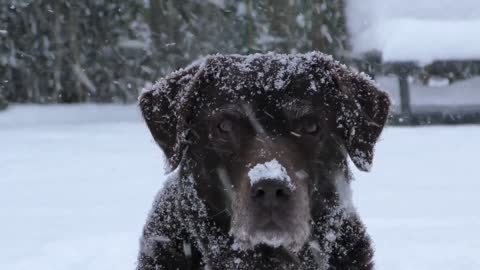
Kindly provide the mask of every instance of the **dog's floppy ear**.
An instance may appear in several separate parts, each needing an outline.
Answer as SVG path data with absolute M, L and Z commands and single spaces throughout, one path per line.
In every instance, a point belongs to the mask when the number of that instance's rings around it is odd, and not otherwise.
M 390 109 L 390 101 L 386 93 L 380 90 L 370 78 L 366 74 L 354 72 L 338 62 L 330 63 L 330 72 L 336 82 L 338 89 L 333 93 L 337 133 L 342 140 L 351 159 L 358 169 L 365 171 L 369 171 L 372 164 L 374 152 L 374 147 L 382 131 L 388 117 Z
M 143 91 L 139 98 L 139 105 L 144 119 L 152 135 L 156 142 L 162 149 L 171 163 L 179 158 L 176 156 L 179 124 L 182 118 L 177 116 L 184 109 L 178 106 L 182 95 L 186 95 L 187 88 L 189 84 L 198 70 L 198 65 L 175 72 L 168 76 L 159 80 L 157 83 Z

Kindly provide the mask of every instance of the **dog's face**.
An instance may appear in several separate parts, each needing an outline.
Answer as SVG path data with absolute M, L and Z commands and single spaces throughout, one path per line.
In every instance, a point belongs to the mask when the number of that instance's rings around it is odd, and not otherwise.
M 251 62 L 246 72 L 243 67 L 245 59 L 213 59 L 209 68 L 199 69 L 168 82 L 169 91 L 181 91 L 172 87 L 188 89 L 192 97 L 158 97 L 148 92 L 142 96 L 141 103 L 143 112 L 152 133 L 173 163 L 180 158 L 178 154 L 182 149 L 179 139 L 188 146 L 189 157 L 196 168 L 190 168 L 196 176 L 198 194 L 205 202 L 212 218 L 233 236 L 238 247 L 245 249 L 261 244 L 284 247 L 293 252 L 300 250 L 310 236 L 310 223 L 313 216 L 325 213 L 332 202 L 339 197 L 335 184 L 338 175 L 347 175 L 346 161 L 348 154 L 360 169 L 367 170 L 372 158 L 373 146 L 384 124 L 388 111 L 388 98 L 360 77 L 354 77 L 349 81 L 341 74 L 319 73 L 319 69 L 328 69 L 319 59 L 301 66 L 304 70 L 278 80 L 291 67 L 280 59 L 273 60 L 266 58 Z M 175 120 L 168 118 L 169 124 L 156 111 L 162 111 L 162 106 L 170 106 L 171 102 L 188 104 L 187 108 L 180 106 Z M 353 93 L 343 92 L 340 84 L 358 87 Z M 170 138 L 168 132 L 176 132 L 176 138 Z M 241 63 L 240 69 L 234 63 Z M 176 126 L 168 126 L 173 121 Z M 182 79 L 188 82 L 179 83 Z
M 341 147 L 335 139 L 332 117 L 326 108 L 316 105 L 315 97 L 307 98 L 295 89 L 286 89 L 282 94 L 266 92 L 258 92 L 254 97 L 233 103 L 212 92 L 211 103 L 203 107 L 193 122 L 192 131 L 198 138 L 198 143 L 193 146 L 191 152 L 202 170 L 198 178 L 198 189 L 214 210 L 213 215 L 223 212 L 229 216 L 229 229 L 240 248 L 249 248 L 261 243 L 277 246 L 281 245 L 293 251 L 299 250 L 310 235 L 311 210 L 313 189 L 317 189 L 315 201 L 331 199 L 335 194 L 333 170 L 338 171 L 343 163 L 344 157 L 341 152 Z

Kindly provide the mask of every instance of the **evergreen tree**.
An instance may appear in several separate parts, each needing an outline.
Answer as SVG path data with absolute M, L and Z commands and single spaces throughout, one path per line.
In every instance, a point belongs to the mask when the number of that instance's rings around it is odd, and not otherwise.
M 239 1 L 227 0 L 212 0 L 208 1 L 198 0 L 177 1 L 171 0 L 150 0 L 150 24 L 155 45 L 158 56 L 163 62 L 162 67 L 180 67 L 203 55 L 219 52 L 224 53 L 245 53 L 274 51 L 287 53 L 319 50 L 340 57 L 348 47 L 348 37 L 345 20 L 344 0 L 243 0 Z
M 0 72 L 2 70 L 1 87 L 7 99 L 16 102 L 34 102 L 38 103 L 57 102 L 77 102 L 90 101 L 111 102 L 113 97 L 124 101 L 135 100 L 137 89 L 143 82 L 140 68 L 142 57 L 133 56 L 128 52 L 132 45 L 145 47 L 142 54 L 147 55 L 146 45 L 139 32 L 134 29 L 144 7 L 142 2 L 131 0 L 115 2 L 96 0 L 75 1 L 71 0 L 51 0 L 17 1 L 0 0 L 0 29 L 4 33 L 0 38 Z
M 343 0 L 170 0 L 132 0 L 116 1 L 94 0 L 0 0 L 0 95 L 12 102 L 52 103 L 134 101 L 138 90 L 147 82 L 152 81 L 204 55 L 215 53 L 248 53 L 274 51 L 288 53 L 318 50 L 341 57 L 348 44 Z

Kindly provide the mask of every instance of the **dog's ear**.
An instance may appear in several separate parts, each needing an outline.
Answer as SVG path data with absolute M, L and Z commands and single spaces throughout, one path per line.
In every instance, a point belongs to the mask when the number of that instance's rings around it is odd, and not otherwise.
M 178 132 L 177 133 L 179 119 L 178 115 L 183 108 L 178 107 L 180 96 L 185 94 L 186 89 L 197 71 L 199 66 L 192 66 L 192 67 L 182 70 L 173 73 L 167 77 L 161 79 L 155 84 L 149 88 L 144 90 L 139 99 L 139 105 L 144 119 L 155 141 L 162 149 L 170 161 L 179 158 L 175 156 Z
M 330 67 L 330 73 L 333 77 L 337 87 L 334 92 L 334 104 L 337 134 L 342 140 L 351 159 L 358 169 L 365 171 L 369 171 L 372 164 L 374 152 L 374 147 L 385 125 L 390 109 L 390 101 L 386 93 L 380 90 L 370 78 L 366 74 L 354 72 L 345 66 L 335 61 Z

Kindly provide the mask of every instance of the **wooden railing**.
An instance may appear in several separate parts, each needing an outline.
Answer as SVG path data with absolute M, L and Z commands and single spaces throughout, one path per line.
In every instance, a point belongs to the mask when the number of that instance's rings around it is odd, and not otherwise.
M 437 76 L 446 78 L 451 82 L 467 79 L 473 76 L 480 76 L 480 60 L 464 60 L 454 61 L 448 60 L 440 61 L 436 61 L 431 64 L 426 66 L 422 66 L 412 61 L 382 62 L 378 54 L 373 53 L 367 54 L 364 58 L 352 60 L 353 65 L 357 67 L 360 71 L 364 71 L 373 77 L 380 76 L 394 75 L 398 78 L 399 98 L 397 102 L 399 106 L 398 110 L 392 112 L 392 116 L 390 120 L 390 124 L 397 125 L 419 125 L 442 124 L 473 124 L 480 123 L 480 100 L 478 105 L 468 105 L 462 106 L 454 105 L 436 106 L 432 105 L 412 106 L 411 89 L 409 81 L 409 77 L 413 76 L 422 78 L 427 82 L 430 76 Z M 480 84 L 477 89 L 480 91 Z

